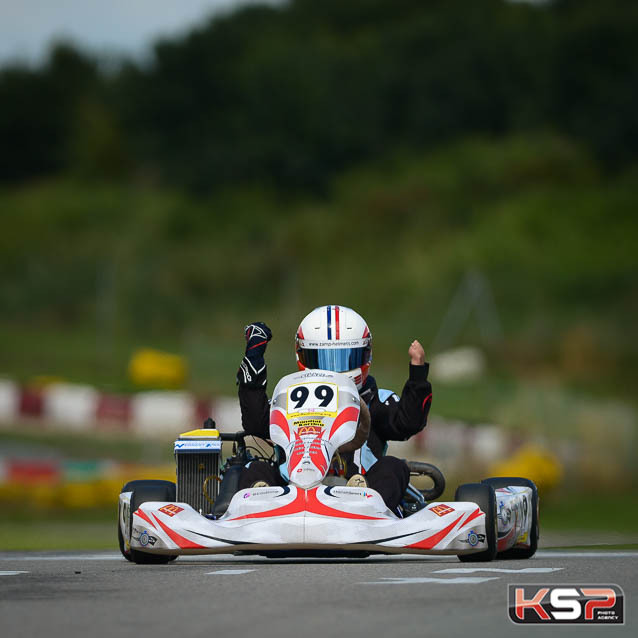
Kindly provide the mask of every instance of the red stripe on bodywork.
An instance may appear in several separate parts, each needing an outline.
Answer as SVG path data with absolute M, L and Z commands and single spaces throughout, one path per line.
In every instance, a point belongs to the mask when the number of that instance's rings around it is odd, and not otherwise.
M 292 452 L 288 461 L 288 468 L 289 472 L 293 470 L 301 460 L 304 454 L 304 443 L 301 438 L 297 438 L 294 445 Z
M 302 489 L 298 489 L 297 496 L 293 502 L 285 506 L 264 512 L 257 512 L 237 517 L 229 520 L 235 521 L 245 519 L 265 518 L 290 515 L 304 512 L 337 518 L 365 520 L 384 520 L 384 517 L 375 517 L 345 512 L 327 506 L 319 501 L 316 494 L 318 488 L 314 488 L 306 492 Z
M 306 510 L 310 513 L 339 518 L 363 520 L 384 520 L 384 517 L 375 517 L 346 512 L 332 508 L 322 503 L 317 496 L 317 487 L 307 492 L 307 496 L 306 500 L 307 504 Z
M 279 426 L 290 441 L 291 438 L 290 429 L 287 421 L 283 413 L 276 409 L 271 412 L 270 422 L 270 426 L 275 425 Z
M 331 430 L 329 434 L 329 440 L 333 436 L 336 431 L 340 427 L 345 423 L 349 421 L 357 421 L 358 417 L 358 409 L 353 407 L 349 407 L 344 410 L 338 416 L 333 423 Z
M 450 533 L 460 520 L 463 518 L 464 514 L 462 514 L 457 519 L 445 528 L 431 536 L 416 543 L 406 546 L 410 548 L 431 549 Z
M 463 522 L 463 527 L 471 521 L 477 518 L 482 514 L 483 514 L 482 510 L 478 507 L 476 510 L 469 515 L 467 519 Z
M 288 515 L 299 513 L 305 511 L 305 504 L 304 491 L 298 488 L 295 500 L 287 505 L 264 512 L 257 512 L 243 515 L 229 520 L 235 521 L 236 520 L 259 518 L 263 518 Z
M 323 452 L 321 444 L 322 440 L 322 436 L 320 433 L 309 446 L 309 456 L 314 466 L 324 475 L 327 470 L 327 461 Z
M 148 516 L 140 509 L 139 509 L 137 510 L 136 510 L 135 514 L 147 522 L 151 527 L 155 528 L 154 524 Z
M 159 520 L 156 515 L 153 515 L 154 518 L 164 531 L 173 541 L 179 547 L 183 549 L 201 549 L 206 547 L 196 543 L 182 536 L 167 526 Z

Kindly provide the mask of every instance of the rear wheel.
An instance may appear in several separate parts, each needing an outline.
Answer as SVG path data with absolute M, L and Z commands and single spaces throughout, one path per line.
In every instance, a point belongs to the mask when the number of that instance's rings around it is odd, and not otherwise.
M 485 521 L 486 539 L 488 547 L 485 551 L 475 553 L 458 555 L 459 560 L 463 562 L 485 562 L 493 560 L 496 556 L 497 552 L 497 507 L 494 489 L 491 485 L 480 483 L 469 483 L 458 487 L 455 494 L 455 501 L 475 502 L 485 514 Z
M 532 557 L 536 552 L 538 547 L 539 533 L 539 501 L 537 488 L 532 480 L 520 477 L 495 477 L 482 480 L 482 483 L 490 485 L 495 489 L 511 486 L 528 487 L 532 488 L 532 499 L 529 505 L 532 513 L 532 518 L 530 531 L 529 548 L 523 548 L 515 547 L 499 554 L 499 558 L 508 559 L 527 559 Z
M 444 491 L 446 486 L 445 479 L 441 471 L 435 466 L 428 463 L 412 461 L 406 461 L 411 477 L 426 476 L 432 480 L 432 487 L 427 489 L 418 489 L 426 501 L 431 501 L 439 498 Z
M 145 502 L 154 501 L 176 501 L 176 486 L 172 482 L 160 480 L 134 480 L 124 485 L 121 492 L 132 492 L 130 503 L 129 536 L 131 534 L 133 513 Z M 175 555 L 153 554 L 133 549 L 126 551 L 119 521 L 118 522 L 118 538 L 120 550 L 126 559 L 137 564 L 165 564 L 178 557 Z

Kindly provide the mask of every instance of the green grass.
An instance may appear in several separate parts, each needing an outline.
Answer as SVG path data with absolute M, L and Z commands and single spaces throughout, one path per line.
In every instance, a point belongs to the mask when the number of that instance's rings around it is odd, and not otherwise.
M 96 550 L 117 549 L 116 521 L 117 517 L 115 507 L 111 508 L 104 507 L 70 511 L 58 510 L 47 512 L 13 510 L 7 513 L 0 522 L 0 551 L 11 551 L 28 550 L 32 551 L 51 550 Z
M 11 523 L 4 522 L 0 524 L 0 551 L 10 551 L 77 550 L 98 550 L 117 549 L 116 516 L 113 512 L 113 521 L 109 523 L 101 522 L 79 522 L 75 524 L 65 521 L 44 521 L 29 524 Z
M 611 531 L 619 533 L 634 533 L 638 535 L 638 496 L 635 491 L 628 491 L 623 493 L 608 494 L 604 493 L 587 495 L 579 493 L 555 494 L 550 498 L 541 499 L 540 503 L 541 511 L 541 524 L 544 529 L 559 531 L 579 530 L 584 531 Z

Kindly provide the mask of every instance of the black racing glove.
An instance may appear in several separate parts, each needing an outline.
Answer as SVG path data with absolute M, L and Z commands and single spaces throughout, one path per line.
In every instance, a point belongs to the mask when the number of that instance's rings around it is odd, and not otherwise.
M 244 330 L 246 342 L 246 348 L 245 355 L 240 365 L 237 375 L 237 383 L 251 387 L 263 387 L 267 384 L 266 366 L 264 358 L 264 354 L 268 343 L 272 337 L 272 332 L 264 322 L 255 322 L 246 326 Z
M 248 325 L 244 328 L 246 343 L 246 356 L 252 357 L 257 354 L 263 358 L 268 342 L 272 339 L 272 333 L 269 327 L 264 322 L 255 322 Z

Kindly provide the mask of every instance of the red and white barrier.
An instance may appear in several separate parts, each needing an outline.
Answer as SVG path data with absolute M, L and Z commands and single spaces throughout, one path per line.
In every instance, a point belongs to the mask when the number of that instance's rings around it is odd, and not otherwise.
M 132 397 L 129 395 L 123 395 L 101 394 L 98 399 L 96 409 L 96 419 L 99 425 L 109 426 L 114 424 L 118 425 L 122 428 L 128 428 L 131 420 L 132 408 Z
M 95 389 L 89 386 L 56 383 L 46 387 L 43 393 L 43 416 L 47 421 L 64 425 L 67 429 L 80 430 L 90 430 L 96 417 L 99 392 Z
M 131 395 L 102 394 L 92 387 L 72 384 L 53 384 L 42 389 L 22 388 L 10 380 L 0 380 L 0 423 L 14 424 L 22 420 L 41 423 L 46 427 L 79 431 L 106 429 L 124 430 L 143 437 L 151 437 L 159 435 L 173 436 L 190 429 L 199 428 L 207 417 L 213 417 L 219 430 L 227 432 L 240 431 L 242 427 L 240 406 L 237 397 L 219 397 L 213 401 L 200 399 L 186 392 L 164 391 L 143 392 Z M 407 442 L 392 442 L 391 454 L 408 457 L 414 450 L 423 451 L 450 470 L 457 469 L 456 465 L 472 458 L 488 463 L 504 456 L 512 445 L 510 433 L 494 425 L 471 426 L 463 422 L 443 420 L 432 414 L 430 426 Z
M 9 379 L 0 379 L 0 426 L 13 424 L 23 421 L 35 422 L 51 428 L 81 431 L 97 429 L 114 429 L 127 430 L 142 436 L 147 436 L 160 433 L 175 434 L 185 430 L 200 427 L 206 418 L 211 417 L 215 419 L 219 427 L 227 431 L 241 428 L 241 418 L 238 400 L 234 398 L 223 398 L 215 402 L 209 399 L 202 399 L 185 392 L 163 391 L 143 392 L 130 395 L 103 394 L 91 386 L 63 383 L 57 383 L 42 387 L 22 387 Z
M 20 388 L 12 381 L 4 379 L 0 379 L 0 424 L 15 422 L 19 416 L 20 408 Z
M 183 392 L 147 392 L 138 394 L 132 399 L 131 418 L 131 429 L 139 435 L 150 435 L 160 432 L 169 432 L 182 431 L 186 429 L 191 429 L 196 426 L 196 402 L 190 394 Z
M 218 430 L 226 432 L 236 432 L 242 430 L 241 411 L 238 399 L 230 397 L 219 397 L 213 403 L 211 411 L 212 417 L 215 421 Z

